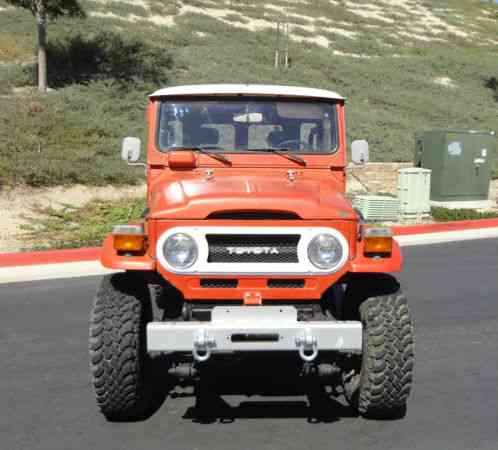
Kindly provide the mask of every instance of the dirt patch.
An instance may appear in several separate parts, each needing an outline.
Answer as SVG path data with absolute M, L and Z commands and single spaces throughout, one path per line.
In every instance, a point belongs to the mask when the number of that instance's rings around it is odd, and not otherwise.
M 217 2 L 209 0 L 196 1 L 193 5 L 180 0 L 175 4 L 175 14 L 151 15 L 151 0 L 95 0 L 95 2 L 110 5 L 114 2 L 120 1 L 142 7 L 146 14 L 140 17 L 133 14 L 120 16 L 111 12 L 90 12 L 90 15 L 130 22 L 138 22 L 151 23 L 157 26 L 173 27 L 179 17 L 190 14 L 202 14 L 229 26 L 254 32 L 271 29 L 275 29 L 278 21 L 288 22 L 291 27 L 299 26 L 307 35 L 290 33 L 289 40 L 301 43 L 310 43 L 325 48 L 334 48 L 334 39 L 330 37 L 330 33 L 353 40 L 359 39 L 363 33 L 352 22 L 337 21 L 332 17 L 318 17 L 301 12 L 296 12 L 294 6 L 299 4 L 301 6 L 313 2 L 307 1 L 294 1 L 260 4 L 261 10 L 259 17 L 244 14 L 231 1 Z M 374 24 L 363 24 L 364 28 L 386 28 L 390 36 L 403 41 L 407 40 L 426 43 L 435 42 L 447 43 L 456 37 L 467 40 L 475 40 L 478 33 L 479 25 L 467 23 L 466 18 L 450 8 L 435 8 L 413 0 L 382 0 L 358 3 L 351 0 L 346 0 L 341 3 L 335 0 L 329 0 L 330 5 L 339 6 L 355 16 L 363 18 L 367 22 L 378 22 Z M 459 24 L 454 24 L 445 19 L 447 15 L 458 19 Z M 493 20 L 488 15 L 476 19 Z M 477 31 L 470 31 L 473 26 Z
M 377 3 L 367 3 L 357 4 L 346 0 L 345 5 L 349 11 L 358 16 L 379 21 L 395 26 L 397 21 L 392 16 L 401 19 L 404 23 L 400 26 L 395 34 L 400 38 L 407 37 L 427 42 L 437 40 L 436 35 L 441 34 L 451 34 L 466 39 L 472 39 L 476 32 L 469 32 L 460 27 L 450 24 L 436 13 L 442 13 L 456 17 L 455 13 L 451 9 L 447 8 L 443 10 L 429 7 L 418 2 L 403 0 L 382 0 Z M 457 17 L 462 21 L 464 16 Z
M 154 25 L 161 26 L 166 26 L 170 27 L 176 25 L 172 16 L 167 16 L 151 15 L 146 17 L 142 16 L 138 16 L 133 14 L 128 14 L 127 16 L 123 16 L 110 12 L 103 13 L 98 11 L 90 12 L 90 16 L 103 18 L 107 18 L 119 20 L 128 22 L 135 23 L 140 21 L 153 23 Z
M 375 57 L 370 55 L 352 53 L 348 52 L 344 52 L 339 50 L 333 50 L 333 54 L 336 56 L 341 56 L 355 58 L 359 58 L 370 59 Z
M 144 8 L 145 9 L 150 9 L 150 7 L 149 2 L 142 0 L 92 0 L 97 3 L 104 4 L 109 5 L 107 4 L 118 3 L 123 3 Z
M 438 77 L 433 79 L 433 82 L 437 84 L 441 85 L 445 87 L 452 88 L 456 88 L 457 86 L 453 80 L 451 78 L 447 77 Z
M 91 187 L 79 185 L 68 187 L 60 187 L 37 189 L 20 188 L 0 191 L 0 228 L 3 232 L 0 236 L 0 252 L 14 252 L 27 248 L 22 239 L 23 230 L 22 226 L 28 223 L 28 218 L 37 218 L 36 209 L 49 207 L 58 209 L 68 205 L 75 206 L 83 206 L 91 200 L 117 200 L 145 196 L 146 189 L 145 185 L 122 187 L 107 186 L 101 187 Z
M 376 5 L 363 3 L 359 5 L 348 1 L 346 1 L 345 4 L 348 9 L 356 15 L 366 19 L 372 19 L 392 24 L 396 22 L 392 19 L 385 16 L 385 9 Z
M 140 20 L 144 20 L 144 18 L 133 14 L 128 14 L 127 16 L 123 16 L 115 14 L 116 13 L 108 12 L 104 13 L 96 11 L 93 11 L 89 13 L 90 16 L 95 17 L 111 19 L 120 20 L 129 22 L 134 23 Z

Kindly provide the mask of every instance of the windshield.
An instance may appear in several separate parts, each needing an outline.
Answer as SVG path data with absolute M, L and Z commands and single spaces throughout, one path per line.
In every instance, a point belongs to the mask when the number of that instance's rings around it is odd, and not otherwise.
M 161 103 L 157 144 L 162 151 L 174 148 L 204 147 L 221 152 L 238 152 L 274 149 L 283 149 L 302 153 L 323 154 L 334 152 L 337 147 L 337 125 L 335 104 L 322 101 L 287 101 L 278 99 L 226 99 L 186 100 L 180 99 Z

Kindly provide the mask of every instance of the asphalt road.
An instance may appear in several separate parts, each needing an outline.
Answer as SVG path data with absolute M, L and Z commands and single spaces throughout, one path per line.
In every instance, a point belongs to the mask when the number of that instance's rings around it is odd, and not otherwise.
M 316 417 L 305 396 L 294 397 L 276 396 L 223 396 L 230 406 L 230 418 L 216 417 L 208 423 L 200 423 L 196 414 L 196 399 L 188 388 L 168 397 L 156 414 L 142 423 L 107 423 L 96 409 L 90 384 L 87 357 L 88 313 L 98 278 L 85 278 L 4 285 L 0 285 L 0 450 L 30 449 L 190 449 L 262 449 L 351 449 L 498 450 L 498 444 L 498 241 L 494 239 L 429 246 L 405 248 L 406 267 L 401 279 L 413 310 L 416 329 L 416 365 L 415 382 L 406 417 L 396 421 L 369 421 L 353 417 L 348 409 L 332 403 L 326 417 Z M 279 381 L 270 377 L 265 383 L 268 391 Z

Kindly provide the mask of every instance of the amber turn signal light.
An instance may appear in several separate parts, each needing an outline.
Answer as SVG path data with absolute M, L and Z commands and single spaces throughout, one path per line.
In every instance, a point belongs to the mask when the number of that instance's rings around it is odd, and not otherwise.
M 125 225 L 123 226 L 116 226 L 113 231 L 113 245 L 114 249 L 120 252 L 139 252 L 145 250 L 145 235 L 143 227 L 140 225 Z
M 364 254 L 386 255 L 391 254 L 392 250 L 392 243 L 393 239 L 391 230 L 388 228 L 368 228 L 364 230 L 363 238 L 364 240 Z

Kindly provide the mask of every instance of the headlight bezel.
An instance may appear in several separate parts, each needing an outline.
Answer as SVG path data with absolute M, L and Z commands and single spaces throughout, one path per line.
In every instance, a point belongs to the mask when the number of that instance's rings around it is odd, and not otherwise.
M 335 230 L 328 231 L 322 231 L 318 233 L 309 240 L 306 250 L 306 254 L 310 263 L 317 269 L 327 273 L 333 273 L 340 269 L 345 264 L 349 252 L 348 245 L 342 234 Z M 319 239 L 325 237 L 330 238 L 336 245 L 336 247 L 340 253 L 336 259 L 332 264 L 327 264 L 320 261 L 311 253 L 314 251 L 313 247 Z
M 192 236 L 187 233 L 183 232 L 179 232 L 172 234 L 165 239 L 162 245 L 162 252 L 164 259 L 170 267 L 176 270 L 183 271 L 188 269 L 194 265 L 197 261 L 199 256 L 199 249 L 196 240 Z M 168 253 L 168 244 L 171 246 L 174 240 L 177 240 L 177 245 L 179 244 L 178 239 L 184 240 L 182 246 L 187 242 L 191 245 L 190 250 L 192 252 L 189 258 L 187 263 L 179 264 L 174 262 L 171 257 L 171 253 Z

